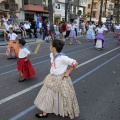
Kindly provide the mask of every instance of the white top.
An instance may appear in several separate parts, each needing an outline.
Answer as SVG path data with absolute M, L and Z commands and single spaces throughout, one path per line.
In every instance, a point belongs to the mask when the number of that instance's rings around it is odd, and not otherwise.
M 63 55 L 62 56 L 58 56 L 58 57 L 54 59 L 53 54 L 53 53 L 50 54 L 51 62 L 51 66 L 50 73 L 56 75 L 60 75 L 66 72 L 68 67 L 68 65 L 73 66 L 76 64 L 76 60 L 75 60 Z
M 75 25 L 71 25 L 70 28 L 70 30 L 75 30 Z
M 42 28 L 42 24 L 43 23 L 39 22 L 39 28 Z
M 96 27 L 93 23 L 92 25 L 89 25 L 89 29 L 92 29 Z
M 3 23 L 7 23 L 8 21 L 8 19 L 3 18 L 2 20 L 5 22 Z
M 68 28 L 68 30 L 71 30 L 71 24 L 67 24 Z
M 102 27 L 105 28 L 106 28 L 105 24 L 103 24 Z
M 16 30 L 20 29 L 19 28 L 19 26 L 18 25 L 14 25 L 13 29 Z
M 30 52 L 27 48 L 23 47 L 22 49 L 21 47 L 18 55 L 19 58 L 23 58 L 28 57 L 26 56 L 30 54 Z
M 9 27 L 10 28 L 13 26 L 10 24 L 11 25 L 5 24 L 5 27 L 6 31 L 9 31 Z
M 24 24 L 24 28 L 26 29 L 30 29 L 30 25 L 28 24 Z
M 100 27 L 96 28 L 95 32 L 96 31 L 98 31 L 98 33 L 105 33 L 103 32 L 108 30 L 108 29 L 103 27 L 99 28 Z
M 115 29 L 120 29 L 120 26 L 119 25 L 115 25 Z
M 14 33 L 10 34 L 9 32 L 8 36 L 10 39 L 11 40 L 16 40 L 17 35 Z

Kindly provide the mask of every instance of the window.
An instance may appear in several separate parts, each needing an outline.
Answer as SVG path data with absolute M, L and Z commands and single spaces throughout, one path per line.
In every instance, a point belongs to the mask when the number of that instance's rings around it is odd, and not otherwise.
M 30 3 L 28 1 L 30 0 L 24 0 L 24 5 L 26 5 Z
M 60 9 L 60 4 L 56 4 L 55 8 L 56 6 L 56 9 Z
M 90 8 L 90 4 L 88 4 L 88 8 Z

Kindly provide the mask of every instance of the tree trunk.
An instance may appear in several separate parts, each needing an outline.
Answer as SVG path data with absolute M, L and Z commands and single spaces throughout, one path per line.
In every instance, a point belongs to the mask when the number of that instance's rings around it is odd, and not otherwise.
M 119 8 L 120 3 L 119 5 L 120 1 L 119 3 L 120 0 L 117 1 L 118 6 L 117 11 L 117 23 L 119 23 L 119 16 L 120 6 Z
M 94 0 L 92 0 L 91 10 L 90 19 L 90 23 L 91 21 L 92 16 L 93 4 Z
M 104 0 L 101 0 L 100 13 L 99 18 L 99 22 L 101 22 L 102 14 L 103 1 Z
M 11 17 L 16 18 L 16 7 L 15 0 L 8 0 L 9 6 L 10 13 L 9 11 L 10 16 L 13 16 Z
M 105 5 L 104 3 L 105 7 L 105 18 L 106 16 L 106 12 L 107 4 L 107 0 L 105 0 Z
M 53 7 L 52 3 L 53 5 L 52 0 L 48 0 L 48 7 L 49 15 L 50 27 L 50 31 L 51 33 L 54 29 L 53 22 Z

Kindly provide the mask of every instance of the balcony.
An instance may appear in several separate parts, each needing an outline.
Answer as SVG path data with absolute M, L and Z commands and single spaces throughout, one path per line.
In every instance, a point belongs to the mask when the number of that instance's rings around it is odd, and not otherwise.
M 94 6 L 92 11 L 97 11 L 97 8 L 95 7 Z
M 24 5 L 23 9 L 26 11 L 30 11 L 39 12 L 48 13 L 47 7 L 45 6 L 46 7 L 37 5 L 30 4 L 28 5 Z
M 94 3 L 98 3 L 98 0 L 94 0 Z

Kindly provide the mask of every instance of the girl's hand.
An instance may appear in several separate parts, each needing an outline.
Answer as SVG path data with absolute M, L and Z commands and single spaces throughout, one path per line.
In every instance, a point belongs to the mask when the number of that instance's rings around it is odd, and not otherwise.
M 26 62 L 29 60 L 27 59 L 23 60 Z
M 70 73 L 66 72 L 65 71 L 63 79 L 68 77 L 70 75 L 68 74 Z

